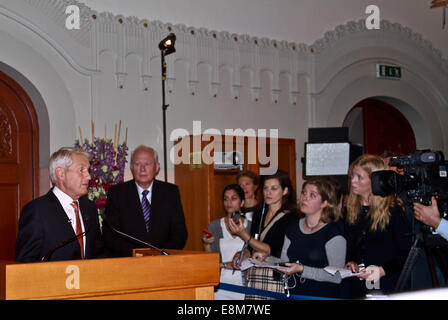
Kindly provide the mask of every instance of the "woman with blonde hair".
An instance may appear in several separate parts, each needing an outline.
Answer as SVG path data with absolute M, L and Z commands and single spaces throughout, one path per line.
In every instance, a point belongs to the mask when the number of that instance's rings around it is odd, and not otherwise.
M 345 226 L 345 237 L 347 241 L 347 261 L 346 268 L 356 272 L 361 272 L 358 277 L 367 281 L 350 280 L 350 297 L 355 298 L 363 297 L 369 289 L 375 289 L 387 294 L 393 292 L 411 246 L 410 227 L 401 200 L 392 195 L 383 197 L 372 194 L 371 177 L 372 173 L 379 170 L 387 170 L 387 165 L 381 157 L 375 155 L 365 154 L 356 159 L 352 164 L 351 183 L 346 205 Z M 361 269 L 364 264 L 367 268 Z
M 262 204 L 258 202 L 257 197 L 257 193 L 260 181 L 260 177 L 255 173 L 251 171 L 242 171 L 236 176 L 237 184 L 243 189 L 245 196 L 245 200 L 244 205 L 242 208 L 242 212 L 244 212 L 246 217 L 249 221 L 252 221 L 252 217 L 254 213 L 260 209 Z

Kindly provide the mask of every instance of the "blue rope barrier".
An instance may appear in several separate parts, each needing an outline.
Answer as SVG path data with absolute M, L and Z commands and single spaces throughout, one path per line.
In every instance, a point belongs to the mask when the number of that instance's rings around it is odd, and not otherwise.
M 308 296 L 296 295 L 290 295 L 289 297 L 284 293 L 279 293 L 271 291 L 264 290 L 247 287 L 224 283 L 219 283 L 218 289 L 230 291 L 245 294 L 249 294 L 272 298 L 282 300 L 343 300 L 341 299 L 321 297 Z

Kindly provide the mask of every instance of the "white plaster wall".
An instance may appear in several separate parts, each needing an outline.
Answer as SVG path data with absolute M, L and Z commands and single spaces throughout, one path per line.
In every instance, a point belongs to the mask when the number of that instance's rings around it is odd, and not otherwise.
M 380 32 L 362 31 L 362 22 L 357 22 L 350 26 L 353 31 L 347 33 L 336 41 L 331 36 L 323 43 L 313 45 L 318 52 L 314 56 L 315 62 L 313 96 L 315 102 L 316 126 L 324 126 L 331 124 L 335 126 L 340 126 L 349 110 L 357 103 L 365 98 L 386 96 L 392 98 L 393 104 L 408 118 L 417 138 L 417 148 L 433 148 L 444 150 L 448 147 L 446 136 L 447 132 L 445 123 L 448 115 L 447 88 L 445 84 L 447 73 L 442 60 L 438 60 L 433 48 L 423 41 L 408 29 L 385 22 Z M 398 81 L 386 79 L 377 79 L 375 75 L 375 68 L 377 63 L 395 64 L 402 67 L 402 78 Z
M 193 120 L 201 120 L 202 130 L 216 128 L 224 133 L 224 129 L 279 129 L 279 137 L 296 139 L 298 181 L 302 170 L 300 161 L 309 126 L 340 126 L 350 108 L 362 99 L 375 96 L 395 99 L 416 130 L 418 146 L 448 150 L 447 113 L 447 62 L 431 42 L 424 40 L 438 35 L 428 33 L 433 27 L 410 24 L 426 33 L 423 37 L 412 29 L 385 21 L 380 31 L 366 31 L 359 19 L 364 13 L 357 13 L 364 2 L 346 1 L 346 10 L 327 1 L 301 2 L 281 0 L 273 7 L 271 1 L 232 1 L 220 4 L 216 2 L 151 2 L 137 12 L 141 19 L 126 16 L 144 2 L 135 0 L 117 8 L 122 15 L 107 14 L 90 10 L 79 2 L 51 0 L 1 0 L 0 5 L 0 60 L 20 73 L 35 86 L 45 104 L 48 114 L 49 138 L 47 150 L 52 152 L 65 145 L 70 145 L 79 137 L 78 126 L 89 139 L 91 134 L 91 121 L 95 122 L 96 136 L 104 137 L 104 124 L 108 125 L 106 137 L 113 137 L 115 124 L 122 120 L 121 141 L 128 126 L 128 144 L 131 150 L 141 143 L 152 145 L 162 154 L 162 126 L 160 60 L 157 43 L 171 29 L 178 35 L 177 52 L 167 58 L 168 69 L 167 88 L 167 134 L 180 127 L 192 133 Z M 394 82 L 375 79 L 375 62 L 398 63 L 403 66 L 404 75 L 402 81 Z M 83 29 L 72 32 L 65 29 L 64 5 L 76 2 L 82 9 Z M 175 17 L 165 23 L 149 20 L 162 9 L 176 4 L 186 21 Z M 398 21 L 407 19 L 406 12 L 415 17 L 422 5 L 404 9 L 399 15 L 398 6 L 379 1 Z M 203 15 L 211 12 L 220 18 L 208 26 L 196 14 L 200 7 Z M 355 15 L 356 21 L 334 27 L 336 23 Z M 174 181 L 173 165 L 169 163 L 168 180 Z M 293 39 L 293 34 L 309 43 L 280 41 Z M 323 26 L 330 26 L 324 37 L 317 38 Z M 115 10 L 114 1 L 108 1 L 108 11 Z M 249 16 L 243 26 L 241 19 L 245 12 Z M 220 27 L 229 26 L 228 30 L 216 32 Z M 264 38 L 279 32 L 278 38 Z M 305 27 L 300 27 L 304 20 L 309 22 Z M 334 8 L 334 16 L 327 11 Z M 257 26 L 258 33 L 252 33 Z
M 64 73 L 63 70 L 56 70 L 53 64 L 56 59 L 52 61 L 45 54 L 38 51 L 42 45 L 39 41 L 33 45 L 33 41 L 38 39 L 26 38 L 30 33 L 20 34 L 20 28 L 15 29 L 14 36 L 1 30 L 0 35 L 2 45 L 1 54 L 1 61 L 10 66 L 25 76 L 30 82 L 34 84 L 42 97 L 48 112 L 49 122 L 50 126 L 48 143 L 52 152 L 61 146 L 71 142 L 76 133 L 76 122 L 74 106 L 72 95 L 74 92 L 70 93 L 63 78 Z M 0 18 L 0 29 L 6 30 L 12 26 L 6 21 Z

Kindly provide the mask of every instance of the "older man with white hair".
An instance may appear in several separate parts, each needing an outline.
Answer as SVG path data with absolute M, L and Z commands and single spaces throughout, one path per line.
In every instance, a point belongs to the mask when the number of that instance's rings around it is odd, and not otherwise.
M 22 210 L 19 221 L 19 227 L 16 245 L 16 261 L 23 262 L 32 262 L 44 260 L 68 260 L 97 258 L 105 256 L 103 249 L 102 239 L 99 225 L 96 205 L 85 196 L 88 192 L 89 182 L 91 178 L 89 172 L 89 154 L 80 149 L 64 147 L 52 154 L 49 164 L 50 176 L 53 186 L 47 194 L 31 201 Z
M 111 230 L 110 225 L 124 233 L 157 247 L 165 249 L 183 249 L 187 239 L 187 232 L 182 204 L 178 187 L 173 184 L 157 180 L 156 177 L 160 169 L 157 153 L 153 148 L 145 145 L 140 145 L 131 154 L 130 168 L 133 176 L 132 180 L 112 186 L 108 192 L 105 214 L 107 218 L 108 223 L 104 225 L 103 231 L 105 245 L 112 254 L 119 257 L 132 255 L 132 249 L 141 247 L 141 245 L 120 236 Z

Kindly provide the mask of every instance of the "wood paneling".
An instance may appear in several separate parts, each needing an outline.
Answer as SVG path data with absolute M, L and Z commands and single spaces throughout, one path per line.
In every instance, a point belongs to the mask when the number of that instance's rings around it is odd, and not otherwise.
M 222 203 L 222 192 L 225 186 L 229 184 L 236 183 L 236 177 L 240 170 L 238 169 L 226 170 L 214 170 L 213 163 L 191 164 L 181 164 L 175 165 L 175 182 L 178 186 L 180 191 L 188 232 L 188 237 L 185 249 L 198 251 L 203 250 L 202 241 L 202 230 L 207 227 L 210 222 L 220 218 L 224 215 L 224 211 Z M 270 151 L 271 139 L 254 139 L 256 144 L 252 144 L 251 150 L 248 150 L 249 143 L 248 138 L 233 139 L 234 137 L 219 136 L 211 140 L 217 143 L 221 143 L 221 150 L 225 152 L 226 142 L 228 147 L 232 141 L 230 150 L 237 150 L 243 148 L 245 161 L 244 166 L 244 170 L 250 170 L 256 173 L 260 173 L 260 167 L 258 155 L 258 142 L 263 143 L 267 142 L 267 149 L 266 156 L 271 158 Z M 296 173 L 295 140 L 289 139 L 277 139 L 278 161 L 278 168 L 288 172 L 292 181 L 294 188 L 296 188 Z M 193 152 L 193 140 L 196 139 L 196 146 L 201 138 L 189 136 L 190 152 Z M 210 139 L 200 143 L 202 150 L 194 150 L 197 152 L 210 147 Z M 248 163 L 250 159 L 255 159 L 255 163 Z M 182 157 L 182 152 L 177 155 Z M 269 163 L 262 166 L 268 167 Z M 175 144 L 180 144 L 180 140 Z

